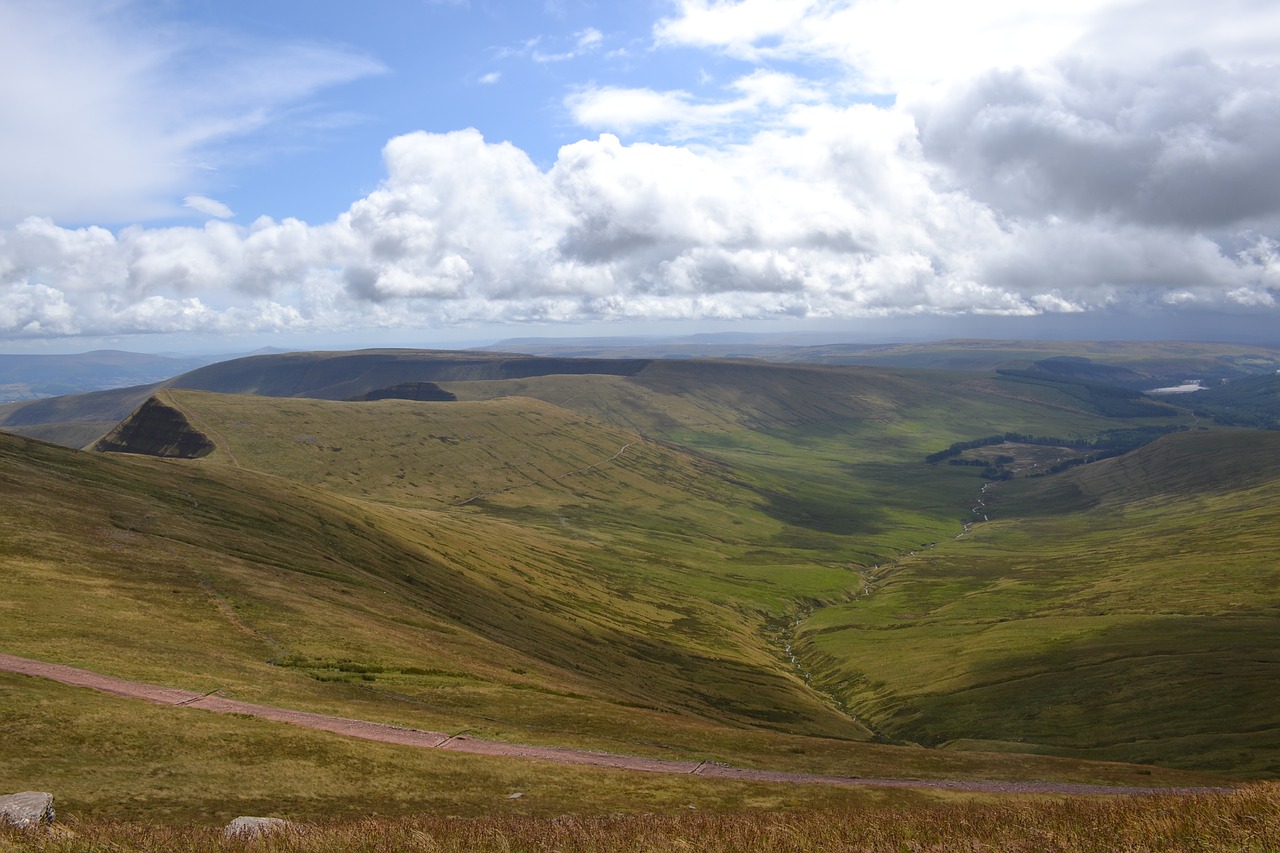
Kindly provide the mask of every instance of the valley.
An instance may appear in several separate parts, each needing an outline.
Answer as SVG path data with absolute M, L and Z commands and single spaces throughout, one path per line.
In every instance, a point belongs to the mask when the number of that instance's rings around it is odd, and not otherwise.
M 1105 369 L 1047 374 L 1024 366 L 953 369 L 715 360 L 616 360 L 390 350 L 261 356 L 204 367 L 158 385 L 6 409 L 30 435 L 80 437 L 122 408 L 126 414 L 72 448 L 0 433 L 0 540 L 8 582 L 0 604 L 0 652 L 205 695 L 492 741 L 823 776 L 1097 784 L 1145 788 L 1213 786 L 1280 775 L 1280 635 L 1276 631 L 1280 433 L 1218 425 L 1177 400 L 1151 400 L 1099 381 Z M 84 814 L 141 814 L 144 802 L 175 820 L 189 820 L 205 800 L 217 814 L 250 805 L 227 786 L 236 762 L 193 745 L 182 731 L 255 731 L 261 759 L 297 765 L 312 794 L 287 794 L 263 772 L 250 799 L 283 795 L 301 816 L 337 809 L 336 774 L 381 774 L 375 801 L 399 813 L 446 801 L 455 813 L 483 813 L 514 760 L 454 755 L 421 762 L 322 733 L 270 734 L 269 723 L 188 711 L 185 725 L 120 697 L 78 698 L 73 689 L 0 674 L 0 709 L 8 732 L 2 782 L 56 786 Z M 681 800 L 713 808 L 777 808 L 811 795 L 731 780 L 647 778 L 623 783 L 606 770 L 536 766 L 544 795 L 524 798 L 518 808 L 553 814 L 579 803 L 622 810 Z M 1139 436 L 1112 458 L 1011 440 L 960 453 L 977 465 L 925 460 L 953 445 L 1008 434 L 1085 442 Z M 74 767 L 89 761 L 137 798 L 126 809 Z M 106 725 L 117 745 L 94 760 L 79 750 Z M 185 782 L 174 786 L 140 745 L 152 740 Z M 399 383 L 419 395 L 425 382 L 439 399 L 373 399 Z M 829 804 L 883 795 L 834 789 L 814 796 Z M 983 476 L 996 461 L 1015 472 L 1004 481 Z M 1081 464 L 1033 477 L 1065 456 Z M 428 779 L 444 789 L 413 794 Z

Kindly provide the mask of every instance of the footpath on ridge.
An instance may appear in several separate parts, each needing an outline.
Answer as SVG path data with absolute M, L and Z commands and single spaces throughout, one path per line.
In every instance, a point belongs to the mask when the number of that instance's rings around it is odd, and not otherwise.
M 219 696 L 115 678 L 87 670 L 0 653 L 0 671 L 53 680 L 61 683 L 168 706 L 197 709 L 227 714 L 240 714 L 358 738 L 420 748 L 433 748 L 476 754 L 522 758 L 635 771 L 690 775 L 742 781 L 850 786 L 939 789 L 996 794 L 1101 795 L 1200 794 L 1226 792 L 1231 788 L 1116 786 L 1039 781 L 1006 781 L 959 779 L 906 779 L 835 776 L 738 768 L 715 763 L 657 759 L 578 749 L 517 744 L 408 728 L 249 703 Z

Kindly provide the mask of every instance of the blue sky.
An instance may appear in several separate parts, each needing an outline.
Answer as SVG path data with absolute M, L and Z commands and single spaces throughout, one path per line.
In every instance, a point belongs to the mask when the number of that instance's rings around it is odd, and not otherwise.
M 265 214 L 278 219 L 292 216 L 315 222 L 332 219 L 384 179 L 381 149 L 390 138 L 415 131 L 444 132 L 473 127 L 491 141 L 511 141 L 544 167 L 553 163 L 560 146 L 582 138 L 582 130 L 564 104 L 567 91 L 596 82 L 678 88 L 714 86 L 713 80 L 702 78 L 707 59 L 690 50 L 670 49 L 655 57 L 649 30 L 664 4 L 638 2 L 618 4 L 546 3 L 375 2 L 359 6 L 338 0 L 304 3 L 184 3 L 158 11 L 178 25 L 225 33 L 231 44 L 260 39 L 262 45 L 305 42 L 369 64 L 365 74 L 318 92 L 314 99 L 293 105 L 300 113 L 227 150 L 228 160 L 208 178 L 209 193 L 251 218 Z M 741 65 L 730 59 L 717 64 Z
M 1009 0 L 657 0 L 632 3 L 403 0 L 287 2 L 0 0 L 0 348 L 15 351 L 230 349 L 257 346 L 441 345 L 530 335 L 822 329 L 866 337 L 989 334 L 1270 338 L 1280 315 L 1280 6 L 1259 0 L 1082 0 L 1067 7 Z

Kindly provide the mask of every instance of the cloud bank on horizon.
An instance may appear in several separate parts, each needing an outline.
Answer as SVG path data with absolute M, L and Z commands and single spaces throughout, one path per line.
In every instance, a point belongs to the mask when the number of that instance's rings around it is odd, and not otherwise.
M 544 68 L 553 99 L 542 113 L 568 139 L 545 158 L 534 140 L 486 138 L 472 123 L 395 134 L 382 148 L 384 175 L 336 216 L 309 223 L 302 214 L 272 218 L 221 200 L 207 173 L 291 127 L 315 132 L 361 118 L 325 96 L 355 82 L 391 86 L 397 63 L 370 47 L 150 19 L 146 3 L 123 3 L 101 12 L 84 3 L 0 2 L 0 340 L 186 332 L 305 334 L 490 324 L 1062 314 L 1169 309 L 1280 316 L 1280 11 L 1272 0 L 1102 0 L 1049 6 L 1008 0 L 676 0 L 631 31 L 599 10 L 582 9 L 571 22 L 564 3 L 547 4 L 541 21 L 553 35 L 500 45 L 453 68 L 448 85 L 499 90 Z M 431 12 L 484 29 L 484 9 L 437 2 Z

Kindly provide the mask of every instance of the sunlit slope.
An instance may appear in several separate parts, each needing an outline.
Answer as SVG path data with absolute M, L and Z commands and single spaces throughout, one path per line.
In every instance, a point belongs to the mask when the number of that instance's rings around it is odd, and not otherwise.
M 1131 454 L 1053 477 L 1002 484 L 988 493 L 992 522 L 897 565 L 855 603 L 819 610 L 799 631 L 802 657 L 820 671 L 820 681 L 845 697 L 851 707 L 887 735 L 933 745 L 952 742 L 1203 768 L 1247 775 L 1280 776 L 1280 477 L 1280 434 L 1269 432 L 1195 432 L 1172 435 Z
M 640 432 L 693 438 L 741 430 L 765 432 L 824 427 L 852 434 L 900 438 L 886 449 L 891 451 L 918 436 L 928 440 L 961 432 L 984 431 L 1013 420 L 1022 431 L 1039 432 L 1052 428 L 1068 433 L 1089 432 L 1098 429 L 1098 415 L 1083 405 L 1061 406 L 1054 392 L 1030 387 L 1021 400 L 992 393 L 986 382 L 989 374 L 847 366 L 783 365 L 752 361 L 706 360 L 698 361 L 651 361 L 629 376 L 556 375 L 478 382 L 452 382 L 447 386 L 465 400 L 517 395 L 537 397 Z M 941 422 L 930 416 L 945 412 L 954 416 Z
M 553 556 L 548 569 L 552 577 L 570 570 L 561 594 L 573 602 L 580 589 L 574 577 L 610 584 L 609 594 L 625 601 L 657 595 L 684 616 L 659 622 L 656 630 L 686 632 L 693 638 L 754 631 L 753 645 L 764 643 L 759 627 L 805 600 L 839 600 L 861 587 L 861 576 L 840 551 L 791 547 L 789 525 L 769 515 L 769 501 L 724 465 L 535 399 L 514 397 L 477 402 L 423 403 L 400 401 L 353 403 L 167 391 L 156 396 L 218 445 L 201 463 L 254 469 L 373 503 L 434 511 L 430 523 L 513 530 L 513 538 Z
M 80 453 L 11 436 L 0 436 L 0 538 L 6 579 L 0 599 L 0 647 L 7 652 L 96 669 L 106 673 L 246 699 L 430 729 L 647 754 L 832 773 L 1141 781 L 1136 769 L 1008 756 L 930 752 L 861 743 L 858 726 L 818 701 L 772 656 L 735 646 L 732 632 L 696 630 L 700 602 L 686 593 L 680 611 L 640 588 L 651 567 L 635 564 L 631 594 L 616 589 L 607 564 L 587 560 L 511 524 L 467 510 L 435 513 L 354 501 L 206 459 L 193 462 Z M 66 724 L 44 727 L 39 749 L 83 756 L 82 741 L 109 729 L 111 748 L 95 750 L 104 772 L 122 781 L 117 793 L 175 805 L 184 797 L 233 802 L 237 793 L 226 789 L 227 760 L 205 774 L 199 747 L 183 739 L 181 721 L 146 722 L 163 712 L 123 700 L 91 700 L 77 711 L 73 693 L 10 676 L 0 680 L 4 718 L 16 723 L 31 715 L 8 713 L 13 708 L 41 708 Z M 343 747 L 331 756 L 323 737 L 304 750 L 231 755 L 231 760 L 296 762 L 313 776 L 331 766 L 397 774 L 398 790 L 410 783 L 402 767 L 385 762 L 385 747 Z M 16 768 L 30 751 L 28 740 L 0 742 L 1 767 Z M 420 784 L 449 784 L 450 767 L 427 760 L 416 772 Z M 75 771 L 95 779 L 93 761 Z M 157 754 L 171 770 L 156 776 Z
M 605 546 L 541 539 L 526 529 L 484 516 L 445 518 L 362 504 L 227 467 L 77 454 L 5 437 L 8 592 L 0 644 L 11 651 L 189 686 L 231 686 L 245 697 L 320 700 L 316 678 L 379 686 L 437 709 L 445 723 L 466 725 L 475 714 L 503 728 L 533 725 L 590 736 L 652 725 L 642 707 L 858 738 L 860 728 L 809 691 L 732 608 L 677 596 L 660 583 L 644 588 L 646 566 L 593 558 Z
M 192 469 L 249 468 L 368 500 L 368 516 L 392 527 L 396 541 L 432 555 L 431 572 L 398 574 L 410 593 L 428 596 L 438 613 L 543 661 L 590 675 L 623 701 L 826 733 L 860 737 L 863 729 L 805 686 L 761 629 L 769 616 L 784 613 L 801 597 L 837 600 L 859 584 L 857 572 L 825 555 L 761 552 L 760 546 L 782 527 L 754 509 L 759 497 L 726 479 L 716 466 L 539 402 L 513 399 L 484 403 L 345 403 L 168 391 L 158 395 L 218 445 Z M 433 514 L 393 511 L 392 504 L 448 510 Z M 297 655 L 332 660 L 320 644 Z M 316 456 L 342 468 L 314 469 Z
M 861 586 L 861 574 L 840 554 L 785 546 L 788 526 L 766 514 L 767 502 L 718 464 L 536 400 L 515 397 L 475 403 L 348 403 L 165 391 L 156 397 L 219 447 L 200 464 L 253 469 L 363 499 L 380 511 L 387 504 L 432 511 L 419 517 L 424 530 L 455 529 L 466 547 L 440 557 L 467 565 L 474 562 L 511 596 L 532 595 L 529 604 L 543 614 L 566 613 L 581 619 L 598 619 L 707 653 L 778 669 L 783 659 L 764 626 L 804 601 L 845 599 Z M 177 441 L 172 435 L 155 435 L 147 446 Z M 768 709 L 755 711 L 765 719 L 776 715 Z M 140 408 L 137 419 L 155 407 Z
M 982 484 L 972 471 L 920 464 L 924 457 L 956 442 L 1009 431 L 1046 436 L 1079 437 L 1129 425 L 1175 424 L 1187 418 L 1110 419 L 1050 388 L 1026 384 L 1015 396 L 992 388 L 992 379 L 980 374 L 850 367 L 797 366 L 735 361 L 652 362 L 634 376 L 544 376 L 520 380 L 448 383 L 462 399 L 490 399 L 506 395 L 536 397 L 605 422 L 686 447 L 726 463 L 764 497 L 769 515 L 785 525 L 779 544 L 813 550 L 828 550 L 869 566 L 956 534 L 969 515 L 969 505 Z
M 515 507 L 530 506 L 553 507 L 583 502 L 679 500 L 691 494 L 714 497 L 728 487 L 719 467 L 567 409 L 529 398 L 505 398 L 479 402 L 417 402 L 398 400 L 358 402 L 272 398 L 173 390 L 160 392 L 157 399 L 186 414 L 193 427 L 215 438 L 227 462 L 349 495 L 390 503 L 439 509 L 479 502 Z M 746 497 L 738 488 L 735 499 Z

